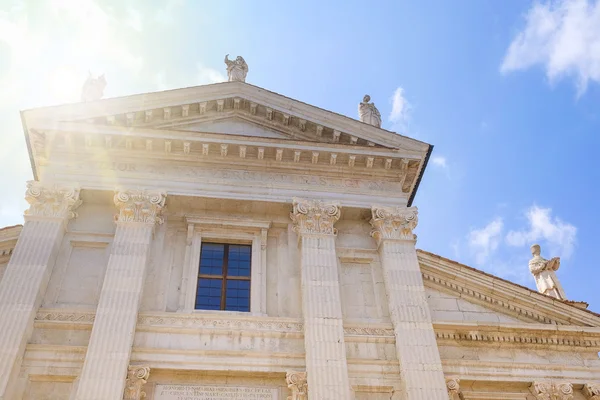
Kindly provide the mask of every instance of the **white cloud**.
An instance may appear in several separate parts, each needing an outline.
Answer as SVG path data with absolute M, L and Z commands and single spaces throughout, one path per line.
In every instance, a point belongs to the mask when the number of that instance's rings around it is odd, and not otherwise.
M 443 156 L 433 156 L 431 160 L 434 165 L 444 169 L 448 168 L 447 161 L 445 157 Z
M 200 63 L 197 63 L 197 81 L 195 84 L 199 85 L 223 82 L 227 80 L 227 78 L 224 73 L 213 68 L 207 67 Z
M 502 218 L 497 217 L 484 227 L 480 229 L 472 229 L 467 236 L 467 242 L 472 254 L 473 254 L 476 264 L 481 265 L 485 264 L 489 258 L 496 250 L 501 241 L 501 238 L 504 225 Z
M 509 46 L 501 67 L 501 72 L 506 73 L 531 67 L 535 65 L 540 65 L 544 67 L 548 77 L 551 82 L 562 76 L 574 76 L 577 80 L 578 93 L 582 94 L 586 89 L 589 81 L 600 82 L 600 0 L 560 0 L 543 3 L 535 3 L 529 11 L 526 17 L 526 25 Z
M 388 118 L 393 123 L 402 125 L 407 123 L 409 119 L 411 106 L 407 99 L 404 96 L 404 91 L 402 87 L 398 87 L 395 91 L 391 99 L 392 105 L 392 109 Z
M 515 231 L 509 231 L 506 237 L 506 241 L 509 245 L 519 247 L 533 244 L 539 241 L 543 241 L 550 246 L 549 251 L 556 254 L 551 254 L 567 258 L 572 254 L 576 242 L 577 228 L 571 224 L 563 221 L 557 217 L 552 217 L 552 208 L 542 208 L 534 205 L 527 210 L 526 215 L 529 225 L 527 229 Z

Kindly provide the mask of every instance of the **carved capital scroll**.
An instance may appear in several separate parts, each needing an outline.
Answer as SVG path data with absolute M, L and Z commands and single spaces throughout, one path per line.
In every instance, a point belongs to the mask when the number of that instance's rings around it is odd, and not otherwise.
M 324 202 L 317 200 L 308 200 L 295 198 L 293 201 L 293 211 L 290 215 L 294 225 L 294 231 L 300 234 L 316 234 L 334 235 L 338 232 L 334 227 L 334 223 L 340 218 L 341 212 L 339 204 L 332 202 Z
M 370 222 L 373 228 L 374 228 L 370 235 L 375 238 L 378 244 L 383 240 L 389 239 L 402 240 L 416 240 L 416 236 L 413 232 L 417 225 L 418 221 L 418 211 L 416 207 L 388 207 L 372 206 L 372 218 Z
M 33 217 L 68 219 L 74 218 L 78 215 L 74 211 L 82 202 L 80 199 L 80 189 L 76 187 L 71 187 L 59 185 L 48 185 L 35 181 L 28 181 L 25 198 L 31 207 L 24 213 L 26 219 Z
M 449 400 L 463 400 L 464 398 L 462 392 L 460 388 L 460 379 L 456 378 L 448 378 L 450 379 L 446 379 L 446 384 L 448 392 Z
M 150 374 L 150 368 L 143 366 L 129 366 L 127 376 L 123 399 L 126 400 L 140 400 L 146 397 L 146 393 L 141 389 L 145 385 Z
M 115 204 L 119 209 L 119 214 L 115 215 L 116 222 L 138 222 L 155 224 L 163 222 L 162 213 L 166 199 L 166 194 L 162 192 L 147 192 L 143 190 L 116 190 L 114 197 Z
M 583 393 L 586 397 L 587 399 L 592 400 L 600 400 L 600 383 L 588 383 L 584 385 L 583 389 Z
M 287 397 L 287 400 L 308 400 L 307 389 L 307 372 L 299 372 L 289 371 L 286 375 L 286 382 L 288 386 L 292 393 L 292 395 Z
M 537 400 L 573 400 L 573 388 L 571 383 L 565 382 L 553 383 L 555 382 L 533 382 L 530 388 L 531 393 L 534 395 Z

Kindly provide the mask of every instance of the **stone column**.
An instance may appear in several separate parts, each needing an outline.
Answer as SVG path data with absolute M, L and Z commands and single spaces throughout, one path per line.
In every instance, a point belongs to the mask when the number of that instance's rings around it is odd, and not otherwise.
M 13 253 L 0 284 L 0 399 L 8 400 L 13 398 L 9 387 L 17 380 L 26 345 L 32 333 L 35 315 L 44 295 L 66 228 L 67 221 L 77 215 L 73 212 L 81 203 L 78 188 L 47 185 L 33 181 L 27 183 L 26 199 L 30 206 L 24 216 L 25 222 Z
M 389 306 L 390 316 L 395 332 L 397 357 L 399 361 L 401 377 L 401 400 L 448 400 L 448 394 L 425 292 L 415 247 L 416 237 L 412 232 L 417 224 L 417 209 L 403 207 L 393 208 L 373 206 L 371 223 L 374 229 L 372 235 L 377 241 Z
M 93 327 L 75 400 L 113 400 L 121 399 L 123 395 L 142 293 L 154 227 L 156 223 L 162 223 L 161 213 L 165 202 L 165 193 L 149 193 L 137 190 L 118 191 L 113 198 L 120 211 L 116 218 L 117 225 Z
M 335 246 L 335 231 L 334 224 L 340 217 L 340 207 L 336 204 L 310 200 L 294 199 L 293 210 L 291 217 L 294 223 L 294 230 L 298 233 L 301 263 L 301 286 L 307 373 L 309 395 L 311 399 L 330 400 L 349 399 L 350 393 L 343 325 L 336 251 Z

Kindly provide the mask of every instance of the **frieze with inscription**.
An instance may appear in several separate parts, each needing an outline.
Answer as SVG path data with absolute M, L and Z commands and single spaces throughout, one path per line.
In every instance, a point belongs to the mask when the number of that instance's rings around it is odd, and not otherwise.
M 279 388 L 259 387 L 220 386 L 206 385 L 172 385 L 168 384 L 164 385 L 159 384 L 155 386 L 154 400 L 220 400 L 241 399 L 264 400 L 279 400 Z
M 175 177 L 187 177 L 207 183 L 222 184 L 228 182 L 237 186 L 245 184 L 253 187 L 260 185 L 267 188 L 272 187 L 307 188 L 312 189 L 320 187 L 329 190 L 340 190 L 344 192 L 356 192 L 401 193 L 401 187 L 400 182 L 394 182 L 379 180 L 372 180 L 353 178 L 340 178 L 310 175 L 247 170 L 219 169 L 208 168 L 204 166 L 190 166 L 121 162 L 100 162 L 89 161 L 78 163 L 74 165 L 63 165 L 60 169 L 65 168 L 69 170 L 92 171 L 117 171 L 131 174 L 132 176 L 146 174 L 168 178 Z

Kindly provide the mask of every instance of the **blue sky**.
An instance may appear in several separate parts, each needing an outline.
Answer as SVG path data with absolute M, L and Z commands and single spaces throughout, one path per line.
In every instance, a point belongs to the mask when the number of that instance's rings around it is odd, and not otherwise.
M 22 223 L 24 182 L 32 177 L 18 113 L 20 109 L 77 101 L 88 70 L 107 75 L 106 97 L 205 84 L 224 80 L 224 54 L 243 55 L 250 67 L 247 82 L 355 118 L 358 101 L 368 92 L 384 117 L 384 127 L 436 145 L 415 203 L 420 209 L 419 247 L 534 288 L 527 266 L 532 242 L 540 242 L 545 257 L 562 256 L 560 277 L 569 299 L 589 301 L 593 310 L 600 311 L 600 269 L 596 265 L 596 241 L 600 234 L 600 219 L 595 200 L 600 173 L 594 157 L 600 142 L 600 1 L 588 0 L 527 2 L 522 0 L 402 1 L 377 2 L 341 1 L 268 2 L 264 1 L 132 1 L 68 0 L 17 2 L 0 2 L 0 185 L 0 226 Z

